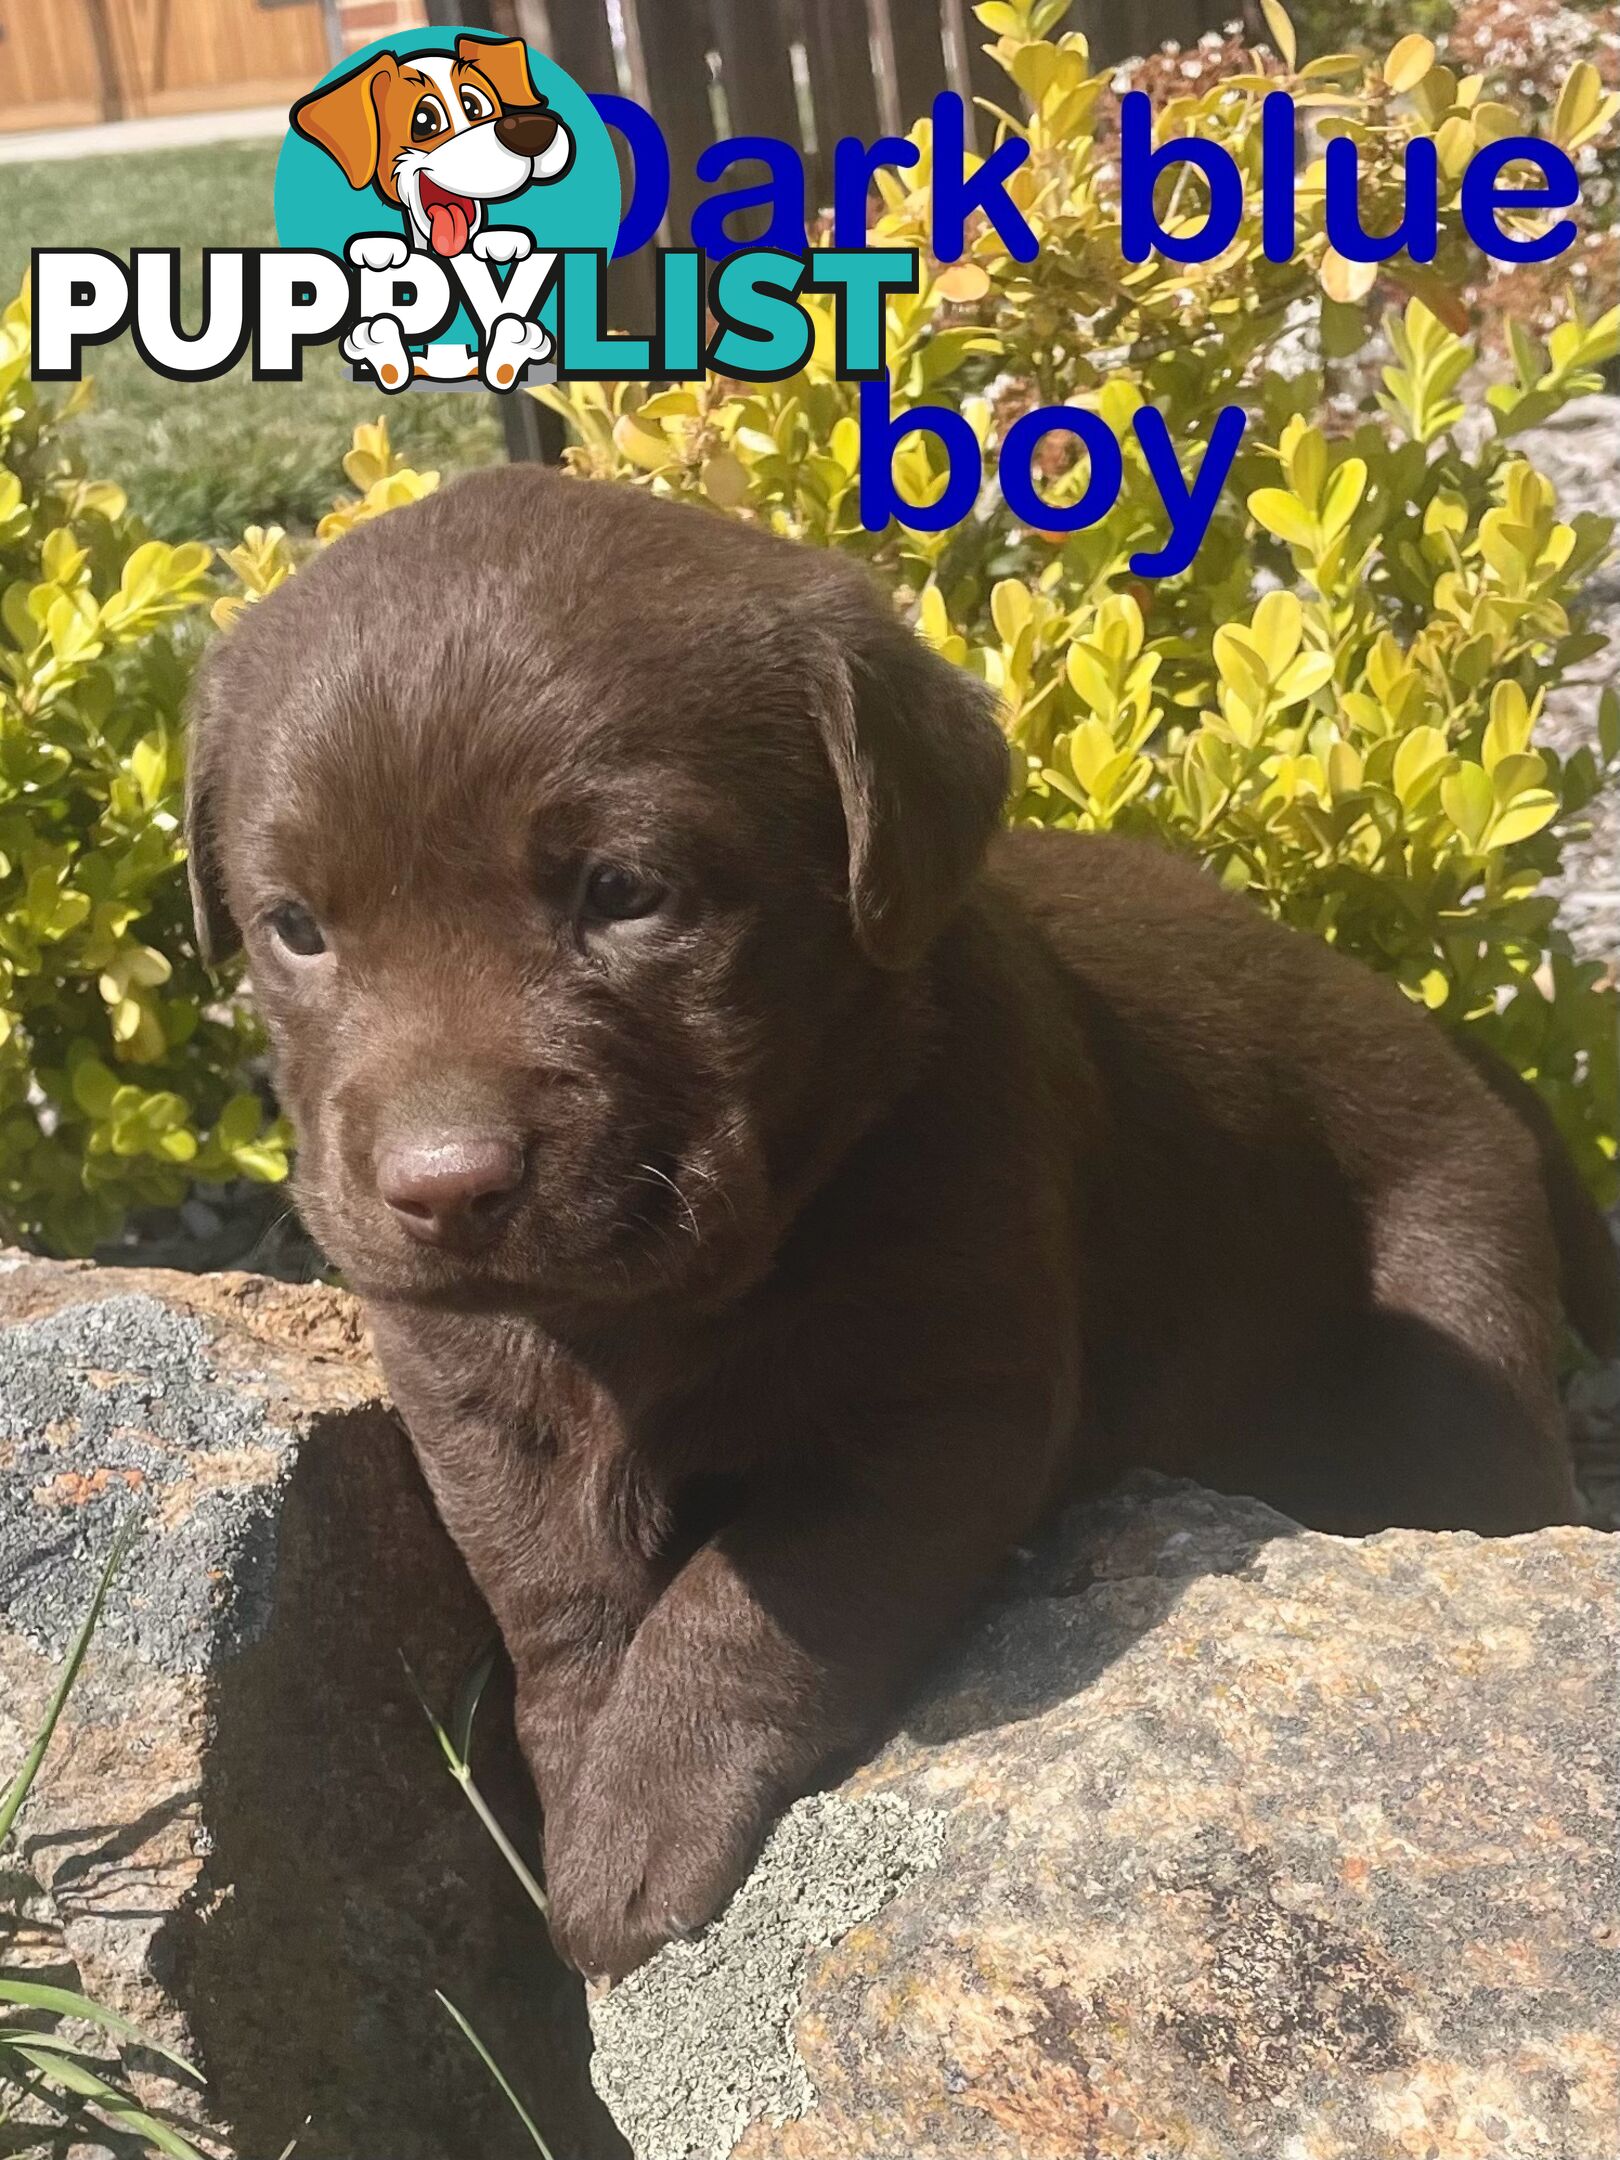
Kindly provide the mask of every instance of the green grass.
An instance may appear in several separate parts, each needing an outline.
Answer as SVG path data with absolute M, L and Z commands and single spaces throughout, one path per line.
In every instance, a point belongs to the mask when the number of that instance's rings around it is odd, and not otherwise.
M 232 543 L 248 523 L 277 523 L 307 531 L 344 484 L 339 464 L 356 424 L 386 412 L 395 446 L 413 465 L 449 472 L 497 460 L 505 453 L 493 398 L 474 393 L 414 392 L 393 399 L 348 381 L 335 346 L 311 353 L 302 384 L 254 383 L 242 367 L 212 382 L 179 385 L 147 370 L 127 337 L 107 346 L 96 356 L 92 405 L 75 424 L 91 471 L 126 487 L 134 507 L 160 537 Z M 8 297 L 21 281 L 34 246 L 88 245 L 125 255 L 135 245 L 182 247 L 193 306 L 200 296 L 200 248 L 274 244 L 272 181 L 277 145 L 265 140 L 0 168 L 0 288 Z

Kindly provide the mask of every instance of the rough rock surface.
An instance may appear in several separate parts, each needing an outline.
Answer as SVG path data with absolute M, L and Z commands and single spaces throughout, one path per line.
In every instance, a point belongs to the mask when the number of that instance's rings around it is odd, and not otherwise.
M 297 2135 L 298 2160 L 422 2160 L 532 2153 L 524 2133 L 432 1994 L 440 1986 L 466 2011 L 567 2160 L 624 2151 L 586 2085 L 584 2010 L 537 1920 L 450 1779 L 406 1678 L 402 1656 L 444 1708 L 491 1625 L 434 1514 L 364 1349 L 356 1308 L 338 1293 L 239 1276 L 193 1278 L 17 1261 L 0 1262 L 0 1783 L 31 1738 L 120 1520 L 137 1511 L 143 1523 L 18 1833 L 16 1859 L 41 1890 L 25 1930 L 93 1994 L 199 2060 L 211 2083 L 204 2114 L 236 2152 L 267 2160 Z M 481 1715 L 480 1784 L 510 1821 L 531 1802 L 494 1703 Z M 196 2117 L 199 2103 L 130 2059 L 146 2093 Z
M 729 1912 L 696 1942 L 673 1946 L 595 2006 L 596 2080 L 640 2160 L 1360 2160 L 1600 2160 L 1620 2146 L 1620 1914 L 1616 1878 L 1620 1542 L 1587 1529 L 1505 1541 L 1396 1532 L 1357 1542 L 1306 1533 L 1258 1504 L 1145 1479 L 1133 1491 L 1072 1514 L 1050 1550 L 1027 1562 L 892 1740 L 845 1784 L 792 1810 Z

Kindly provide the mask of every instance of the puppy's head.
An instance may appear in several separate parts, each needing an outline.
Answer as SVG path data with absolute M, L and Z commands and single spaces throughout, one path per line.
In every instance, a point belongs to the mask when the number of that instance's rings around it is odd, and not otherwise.
M 714 1295 L 764 1267 L 792 1209 L 893 1088 L 894 1047 L 922 999 L 925 957 L 973 878 L 1005 792 L 1006 749 L 981 686 L 918 645 L 856 569 L 718 517 L 528 468 L 485 473 L 358 529 L 245 615 L 211 652 L 194 703 L 189 839 L 201 942 L 214 955 L 242 940 L 300 1141 L 299 1196 L 314 1231 L 364 1292 L 450 1302 L 596 1306 L 676 1287 Z

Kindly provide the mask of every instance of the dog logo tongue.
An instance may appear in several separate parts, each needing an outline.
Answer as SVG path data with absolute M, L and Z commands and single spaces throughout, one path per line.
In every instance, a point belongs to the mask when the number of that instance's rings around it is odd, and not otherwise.
M 434 251 L 444 257 L 454 257 L 465 248 L 471 228 L 474 205 L 465 198 L 441 187 L 428 176 L 424 176 L 421 191 L 422 208 L 428 222 L 430 243 Z
M 444 256 L 453 256 L 461 252 L 465 245 L 469 230 L 469 222 L 466 212 L 459 203 L 437 202 L 430 206 L 429 213 L 431 243 L 435 251 Z

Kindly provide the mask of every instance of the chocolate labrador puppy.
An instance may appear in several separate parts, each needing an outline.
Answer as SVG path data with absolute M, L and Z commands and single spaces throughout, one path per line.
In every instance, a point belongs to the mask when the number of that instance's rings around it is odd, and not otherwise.
M 1392 987 L 1151 846 L 1029 830 L 996 837 L 1009 761 L 983 687 L 925 650 L 849 563 L 639 492 L 516 468 L 477 476 L 355 531 L 239 620 L 202 670 L 192 762 L 191 863 L 205 951 L 245 944 L 299 1140 L 298 1195 L 312 1229 L 366 1301 L 383 1365 L 443 1514 L 499 1620 L 516 1669 L 519 1730 L 542 1800 L 554 1932 L 584 1973 L 618 1976 L 725 1902 L 776 1810 L 870 1732 L 1004 1557 L 1060 1496 L 1142 1463 L 1264 1496 L 1303 1521 L 1353 1533 L 1392 1523 L 1512 1533 L 1575 1513 L 1553 1375 L 1560 1301 L 1601 1342 L 1620 1322 L 1612 1252 L 1543 1119 L 1533 1130 Z

